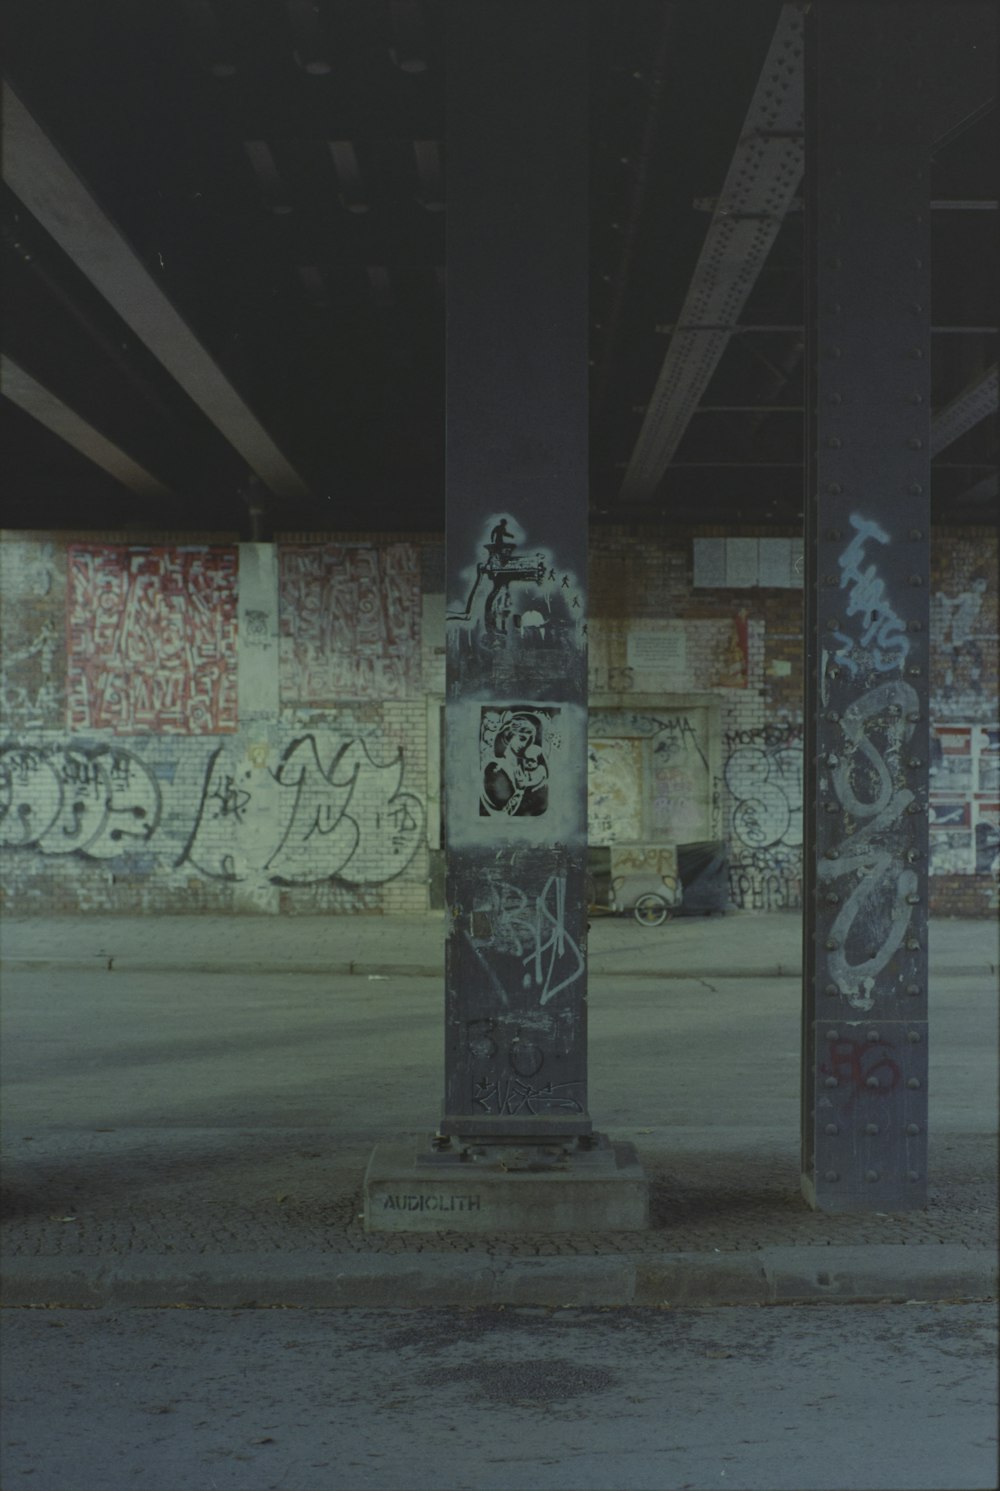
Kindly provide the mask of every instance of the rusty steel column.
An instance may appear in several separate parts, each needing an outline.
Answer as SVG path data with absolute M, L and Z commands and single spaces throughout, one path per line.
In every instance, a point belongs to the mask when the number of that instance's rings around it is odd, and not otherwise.
M 588 1142 L 585 945 L 587 646 L 587 186 L 588 150 L 586 13 L 574 0 L 461 0 L 448 6 L 447 663 L 445 798 L 447 898 L 445 1102 L 440 1134 L 478 1141 Z
M 808 206 L 809 460 L 806 529 L 806 761 L 803 1073 L 803 1191 L 810 1203 L 823 1211 L 897 1211 L 927 1204 L 927 900 L 930 258 L 928 113 L 921 48 L 907 45 L 907 4 L 823 4 L 813 5 L 807 20 L 806 183 Z

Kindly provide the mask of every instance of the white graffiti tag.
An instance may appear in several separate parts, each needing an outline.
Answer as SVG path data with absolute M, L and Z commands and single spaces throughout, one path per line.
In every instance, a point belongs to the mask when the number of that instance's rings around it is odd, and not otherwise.
M 840 723 L 847 749 L 832 771 L 831 785 L 842 808 L 861 826 L 842 839 L 831 856 L 818 860 L 819 878 L 831 884 L 849 875 L 853 882 L 830 929 L 831 950 L 828 965 L 830 975 L 855 1009 L 870 1010 L 874 1003 L 874 981 L 903 942 L 910 920 L 919 878 L 912 869 L 898 869 L 898 825 L 903 815 L 914 806 L 914 794 L 899 782 L 901 749 L 913 732 L 918 702 L 915 690 L 903 681 L 893 681 L 871 690 L 847 706 Z M 869 956 L 856 963 L 848 960 L 847 943 L 852 934 L 872 948 Z M 869 736 L 869 728 L 877 728 L 885 741 L 880 751 Z
M 889 537 L 878 524 L 855 514 L 849 520 L 856 534 L 837 561 L 841 570 L 840 587 L 848 590 L 846 615 L 861 617 L 862 632 L 859 638 L 853 639 L 839 631 L 834 634 L 842 645 L 835 656 L 853 677 L 858 672 L 860 663 L 865 662 L 876 672 L 891 672 L 901 666 L 909 651 L 909 641 L 905 633 L 905 625 L 887 599 L 884 579 L 880 577 L 874 564 L 861 568 L 866 542 L 871 538 L 882 544 L 889 544 Z
M 517 957 L 524 969 L 524 986 L 537 988 L 540 1004 L 544 1006 L 581 976 L 585 967 L 584 954 L 566 927 L 566 876 L 554 875 L 548 878 L 540 894 L 531 894 L 506 882 L 491 882 L 480 890 L 473 915 L 473 934 L 469 939 L 480 961 L 485 963 L 498 992 L 503 993 L 502 982 L 490 965 L 490 953 Z

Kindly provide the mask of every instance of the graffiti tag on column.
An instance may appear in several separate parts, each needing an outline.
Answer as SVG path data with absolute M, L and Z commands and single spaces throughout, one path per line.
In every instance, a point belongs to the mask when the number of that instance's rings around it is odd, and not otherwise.
M 481 880 L 475 895 L 468 939 L 503 1003 L 507 1004 L 507 991 L 495 958 L 513 958 L 522 971 L 520 981 L 523 987 L 535 989 L 543 1006 L 579 979 L 585 968 L 583 953 L 566 928 L 566 876 L 551 875 L 537 895 L 504 881 L 500 876 Z
M 583 1084 L 574 1082 L 535 1084 L 527 1080 L 517 1077 L 484 1078 L 477 1080 L 475 1103 L 486 1112 L 494 1115 L 541 1114 L 556 1112 L 582 1113 L 583 1109 L 579 1100 L 572 1095 L 571 1089 L 578 1088 Z
M 828 805 L 848 815 L 844 833 L 818 862 L 818 879 L 829 903 L 839 906 L 828 937 L 830 978 L 856 1009 L 870 1010 L 875 1002 L 875 981 L 906 938 L 919 881 L 914 869 L 899 867 L 903 845 L 900 829 L 904 813 L 918 811 L 913 792 L 905 785 L 903 752 L 920 712 L 916 690 L 901 678 L 877 684 L 877 675 L 902 668 L 911 645 L 874 564 L 861 568 L 865 544 L 871 537 L 884 544 L 890 539 L 877 524 L 853 514 L 850 521 L 856 533 L 839 558 L 842 587 L 849 589 L 847 616 L 860 616 L 861 634 L 852 640 L 838 633 L 842 646 L 835 656 L 852 678 L 865 679 L 872 685 L 848 703 L 839 720 L 842 754 L 831 750 L 823 756 L 820 788 L 836 799 Z
M 117 746 L 103 744 L 93 747 L 76 744 L 63 747 L 7 746 L 0 753 L 0 843 L 13 847 L 32 848 L 46 854 L 78 853 L 94 859 L 109 859 L 147 843 L 157 829 L 161 812 L 160 786 L 146 764 L 136 755 Z
M 839 631 L 834 633 L 841 646 L 834 657 L 854 677 L 865 664 L 876 672 L 891 672 L 901 666 L 909 652 L 909 641 L 905 633 L 905 625 L 887 598 L 884 580 L 878 574 L 876 564 L 861 568 L 866 542 L 873 538 L 883 545 L 889 543 L 889 537 L 877 523 L 852 515 L 850 521 L 856 534 L 837 561 L 841 570 L 840 587 L 848 592 L 846 615 L 861 617 L 861 634 L 856 640 Z
M 820 1065 L 820 1072 L 825 1076 L 832 1076 L 847 1087 L 851 1095 L 877 1087 L 881 1092 L 890 1092 L 898 1086 L 901 1076 L 900 1066 L 888 1053 L 893 1050 L 892 1044 L 884 1041 L 873 1042 L 852 1037 L 840 1037 L 827 1043 L 828 1058 Z

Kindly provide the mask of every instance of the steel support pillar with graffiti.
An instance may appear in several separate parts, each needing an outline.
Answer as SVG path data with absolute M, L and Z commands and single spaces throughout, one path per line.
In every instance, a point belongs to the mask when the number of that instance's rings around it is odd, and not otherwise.
M 927 900 L 930 260 L 928 134 L 925 94 L 907 72 L 916 50 L 904 45 L 908 6 L 814 6 L 808 18 L 806 108 L 810 389 L 806 552 L 805 869 L 803 1071 L 803 1192 L 819 1210 L 893 1212 L 927 1204 Z
M 368 1172 L 367 1226 L 398 1229 L 540 1230 L 645 1226 L 646 1186 L 632 1150 L 594 1134 L 587 1104 L 586 987 L 587 551 L 588 492 L 587 47 L 585 16 L 572 0 L 533 6 L 479 0 L 447 6 L 448 84 L 447 558 L 445 791 L 446 901 L 445 1098 L 438 1133 L 417 1156 L 420 1184 L 403 1185 L 407 1171 L 384 1159 Z

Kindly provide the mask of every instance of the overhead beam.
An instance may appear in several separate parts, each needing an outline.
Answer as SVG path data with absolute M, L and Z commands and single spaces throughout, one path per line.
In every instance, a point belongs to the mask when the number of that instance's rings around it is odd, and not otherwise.
M 679 323 L 655 323 L 656 334 L 673 335 L 679 332 L 728 330 L 731 336 L 756 335 L 804 335 L 805 327 L 803 323 L 740 323 L 729 328 L 716 324 L 691 324 Z M 997 333 L 1000 328 L 994 325 L 967 325 L 933 324 L 930 329 L 932 335 L 947 334 L 992 335 Z
M 740 313 L 768 256 L 789 205 L 800 187 L 803 161 L 803 24 L 800 6 L 787 2 L 782 9 L 742 130 L 653 393 L 618 498 L 622 501 L 642 501 L 652 497 L 736 328 Z
M 170 489 L 44 386 L 6 355 L 0 355 L 0 389 L 5 397 L 135 494 L 144 497 L 170 497 Z
M 954 399 L 934 414 L 931 424 L 930 448 L 933 457 L 984 419 L 996 413 L 998 406 L 998 365 L 994 364 L 976 378 Z
M 290 497 L 309 494 L 307 485 L 167 297 L 145 265 L 6 80 L 3 84 L 4 147 L 2 172 L 9 187 L 246 462 L 273 494 Z
M 932 199 L 929 205 L 932 211 L 996 211 L 1000 205 L 999 199 Z M 710 213 L 716 211 L 720 198 L 708 196 L 693 199 L 694 210 Z M 803 197 L 795 197 L 787 204 L 786 213 L 799 213 L 804 210 L 805 204 Z
M 990 502 L 997 497 L 1000 490 L 1000 479 L 995 471 L 981 479 L 968 488 L 955 499 L 956 504 L 968 505 L 985 504 Z

